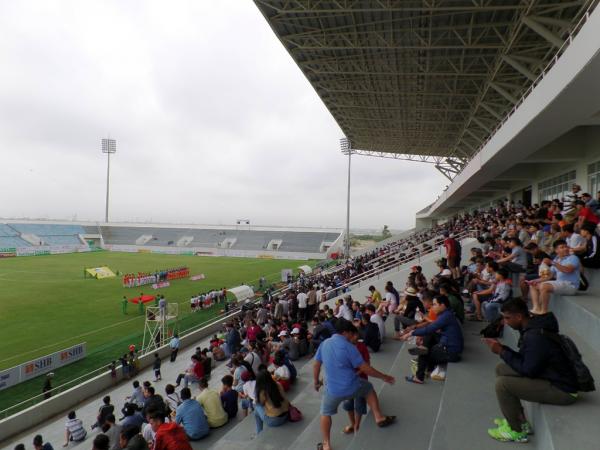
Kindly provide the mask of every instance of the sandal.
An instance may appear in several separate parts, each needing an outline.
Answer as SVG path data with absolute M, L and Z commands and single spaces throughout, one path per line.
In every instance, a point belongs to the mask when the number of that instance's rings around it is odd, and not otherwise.
M 394 422 L 395 422 L 396 416 L 386 416 L 384 420 L 379 422 L 377 422 L 377 426 L 380 427 L 386 427 L 390 425 Z
M 318 443 L 317 446 L 317 450 L 325 450 L 325 447 L 323 443 Z M 329 445 L 326 447 L 329 449 L 331 449 L 331 446 Z
M 354 433 L 354 427 L 349 425 L 343 428 L 342 433 L 346 434 L 350 434 Z
M 419 380 L 416 376 L 408 376 L 404 378 L 408 382 L 421 385 L 424 384 L 424 381 Z

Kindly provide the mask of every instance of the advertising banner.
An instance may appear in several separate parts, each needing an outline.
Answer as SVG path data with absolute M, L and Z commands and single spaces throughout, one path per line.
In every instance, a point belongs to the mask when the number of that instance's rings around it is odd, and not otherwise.
M 0 258 L 16 257 L 17 255 L 16 248 L 0 248 Z
M 20 381 L 20 367 L 16 366 L 2 371 L 0 371 L 0 391 L 11 386 L 18 384 Z
M 206 278 L 204 274 L 197 274 L 199 275 L 195 275 L 189 278 L 191 279 L 189 280 L 193 281 L 204 280 Z
M 25 381 L 46 373 L 84 358 L 86 355 L 86 343 L 81 343 L 66 349 L 36 359 L 22 364 L 16 368 L 20 368 L 20 378 L 19 382 Z
M 165 288 L 170 286 L 170 282 L 168 281 L 162 281 L 164 282 L 154 283 L 152 284 L 152 288 L 155 289 Z

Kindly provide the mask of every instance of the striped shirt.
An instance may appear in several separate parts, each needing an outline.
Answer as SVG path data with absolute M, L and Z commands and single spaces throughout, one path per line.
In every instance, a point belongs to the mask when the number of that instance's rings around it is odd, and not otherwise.
M 81 419 L 70 419 L 66 421 L 65 426 L 70 435 L 70 439 L 74 441 L 81 441 L 85 438 L 87 433 L 83 426 Z

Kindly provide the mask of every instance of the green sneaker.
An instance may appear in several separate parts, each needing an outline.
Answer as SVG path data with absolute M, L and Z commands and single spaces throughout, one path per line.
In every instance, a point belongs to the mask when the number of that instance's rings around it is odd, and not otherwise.
M 501 425 L 497 428 L 493 429 L 488 429 L 488 434 L 494 439 L 501 442 L 505 442 L 528 443 L 528 437 L 524 431 L 520 433 L 512 430 L 507 426 Z
M 534 433 L 532 426 L 528 421 L 526 421 L 521 424 L 522 431 L 528 435 L 533 435 Z M 502 418 L 498 418 L 494 419 L 494 424 L 498 425 L 500 427 L 505 427 L 510 429 L 510 428 L 506 419 Z

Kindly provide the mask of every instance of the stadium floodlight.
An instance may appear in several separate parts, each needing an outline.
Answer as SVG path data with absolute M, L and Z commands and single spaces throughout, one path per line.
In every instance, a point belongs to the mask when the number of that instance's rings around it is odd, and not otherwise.
M 345 257 L 348 258 L 350 257 L 350 198 L 351 176 L 351 157 L 353 152 L 351 142 L 348 138 L 344 137 L 345 138 L 340 139 L 340 146 L 342 153 L 348 155 L 348 162 L 347 185 L 347 205 L 346 226 L 345 251 Z
M 116 153 L 116 140 L 108 138 L 103 138 L 101 142 L 102 146 L 102 153 L 107 154 L 107 170 L 106 193 L 105 218 L 105 222 L 109 222 L 109 198 L 110 176 L 110 155 Z

